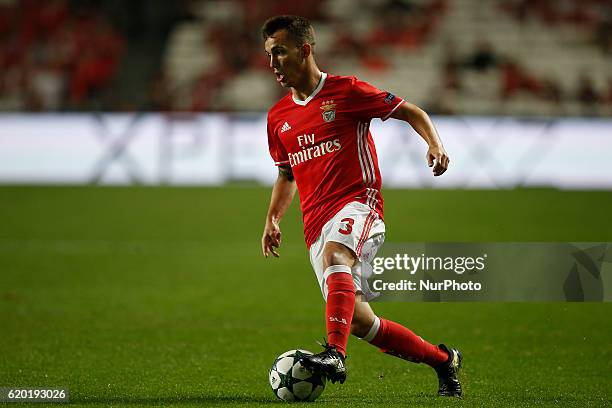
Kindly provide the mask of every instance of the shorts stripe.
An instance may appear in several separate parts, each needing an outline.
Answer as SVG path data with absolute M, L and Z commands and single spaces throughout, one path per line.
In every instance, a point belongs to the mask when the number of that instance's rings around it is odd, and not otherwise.
M 365 222 L 364 227 L 356 248 L 355 252 L 357 256 L 361 256 L 361 252 L 363 245 L 367 239 L 373 223 L 375 221 L 377 214 L 373 209 L 368 215 Z

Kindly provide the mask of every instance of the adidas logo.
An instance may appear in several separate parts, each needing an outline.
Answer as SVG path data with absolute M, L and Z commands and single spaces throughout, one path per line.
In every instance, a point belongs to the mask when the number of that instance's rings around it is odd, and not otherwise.
M 285 122 L 281 128 L 281 133 L 282 133 L 291 129 L 290 125 L 286 122 Z

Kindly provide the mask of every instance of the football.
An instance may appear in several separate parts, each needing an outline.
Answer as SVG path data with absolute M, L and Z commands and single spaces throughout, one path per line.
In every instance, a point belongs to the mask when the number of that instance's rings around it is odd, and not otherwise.
M 303 367 L 299 361 L 302 356 L 314 354 L 306 350 L 294 349 L 286 352 L 277 357 L 272 366 L 269 373 L 269 383 L 274 394 L 280 399 L 284 401 L 313 401 L 320 396 L 324 389 L 326 381 L 325 377 L 312 374 Z

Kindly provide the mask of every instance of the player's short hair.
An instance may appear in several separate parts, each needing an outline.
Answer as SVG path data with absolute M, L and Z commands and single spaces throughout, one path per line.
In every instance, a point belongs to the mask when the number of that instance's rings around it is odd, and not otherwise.
M 303 17 L 292 15 L 280 15 L 269 18 L 263 25 L 261 31 L 264 42 L 265 41 L 276 32 L 283 29 L 287 30 L 289 36 L 295 43 L 299 47 L 307 43 L 314 46 L 315 42 L 314 30 L 309 20 Z

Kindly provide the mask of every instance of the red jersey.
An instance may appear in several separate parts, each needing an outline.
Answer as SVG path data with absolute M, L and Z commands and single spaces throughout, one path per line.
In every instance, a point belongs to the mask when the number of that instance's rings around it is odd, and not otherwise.
M 375 147 L 369 128 L 371 118 L 387 119 L 404 101 L 388 92 L 382 91 L 354 77 L 336 76 L 323 73 L 321 79 L 313 94 L 303 101 L 295 99 L 290 92 L 269 110 L 267 125 L 269 151 L 276 165 L 290 165 L 297 184 L 303 216 L 305 240 L 308 248 L 316 241 L 325 223 L 347 204 L 356 201 L 366 204 L 383 219 L 383 199 L 380 192 L 381 179 Z

